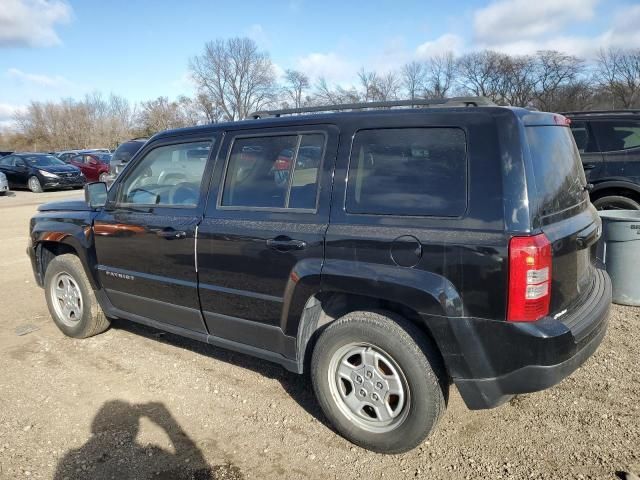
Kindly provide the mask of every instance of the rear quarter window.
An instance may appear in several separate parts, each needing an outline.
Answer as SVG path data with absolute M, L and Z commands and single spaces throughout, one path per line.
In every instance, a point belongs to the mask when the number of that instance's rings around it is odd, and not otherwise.
M 542 208 L 541 215 L 548 215 L 559 212 L 581 203 L 587 194 L 585 190 L 586 181 L 579 153 L 569 128 L 562 126 L 526 126 L 525 130 L 530 152 L 537 194 Z
M 354 138 L 350 160 L 346 201 L 346 208 L 349 213 L 363 214 L 458 217 L 467 210 L 467 158 L 465 132 L 460 128 L 430 128 L 380 129 L 358 131 Z

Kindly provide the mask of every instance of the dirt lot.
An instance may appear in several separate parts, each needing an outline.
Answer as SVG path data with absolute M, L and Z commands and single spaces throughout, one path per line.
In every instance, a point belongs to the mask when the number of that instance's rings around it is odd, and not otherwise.
M 104 334 L 82 341 L 65 338 L 51 322 L 42 291 L 35 285 L 26 253 L 28 219 L 41 201 L 79 196 L 79 192 L 57 192 L 38 195 L 20 191 L 12 197 L 0 197 L 0 472 L 0 478 L 160 478 L 322 478 L 537 479 L 586 478 L 613 479 L 617 470 L 640 473 L 640 309 L 613 307 L 608 336 L 595 356 L 571 377 L 549 391 L 522 396 L 495 410 L 469 412 L 453 387 L 447 413 L 431 440 L 408 454 L 393 456 L 376 455 L 353 446 L 331 431 L 315 403 L 308 380 L 265 362 L 120 321 Z M 25 327 L 38 329 L 21 336 Z

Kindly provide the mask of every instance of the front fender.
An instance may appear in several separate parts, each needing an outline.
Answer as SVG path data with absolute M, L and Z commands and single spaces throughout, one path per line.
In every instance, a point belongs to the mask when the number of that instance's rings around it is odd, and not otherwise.
M 65 211 L 63 215 L 59 212 L 41 212 L 31 219 L 31 248 L 35 250 L 36 261 L 41 275 L 44 276 L 41 263 L 41 257 L 42 247 L 47 244 L 60 244 L 65 245 L 73 249 L 81 261 L 91 284 L 94 289 L 100 288 L 97 273 L 95 268 L 96 262 L 92 225 L 95 212 L 83 211 Z

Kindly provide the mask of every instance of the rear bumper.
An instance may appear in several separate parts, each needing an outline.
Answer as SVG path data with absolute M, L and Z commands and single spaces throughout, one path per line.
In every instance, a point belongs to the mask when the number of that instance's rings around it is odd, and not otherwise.
M 500 322 L 481 319 L 449 319 L 449 326 L 441 326 L 435 336 L 438 343 L 448 337 L 448 348 L 442 349 L 445 362 L 454 381 L 465 402 L 470 409 L 492 408 L 509 400 L 513 395 L 538 391 L 551 387 L 568 376 L 585 362 L 596 350 L 605 336 L 612 293 L 610 279 L 604 270 L 596 268 L 592 288 L 583 301 L 557 319 L 546 317 L 536 322 Z

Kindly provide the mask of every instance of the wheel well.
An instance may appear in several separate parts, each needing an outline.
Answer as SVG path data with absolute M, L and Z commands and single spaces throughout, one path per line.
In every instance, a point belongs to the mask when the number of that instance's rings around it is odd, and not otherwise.
M 325 327 L 335 320 L 351 312 L 362 310 L 380 310 L 392 312 L 400 315 L 413 323 L 432 341 L 435 348 L 439 351 L 438 346 L 431 332 L 417 311 L 403 304 L 378 298 L 337 292 L 320 292 L 310 299 L 308 303 L 309 309 L 309 318 L 305 318 L 306 310 L 301 321 L 300 327 L 302 334 L 298 344 L 300 352 L 304 352 L 304 370 L 307 371 L 315 343 Z
M 39 268 L 41 277 L 44 281 L 44 276 L 50 261 L 57 256 L 65 254 L 71 254 L 78 255 L 74 248 L 66 244 L 56 242 L 44 241 L 39 244 Z
M 606 187 L 589 194 L 592 202 L 598 199 L 608 196 L 623 196 L 631 199 L 639 203 L 640 203 L 640 194 L 632 189 L 621 187 Z

